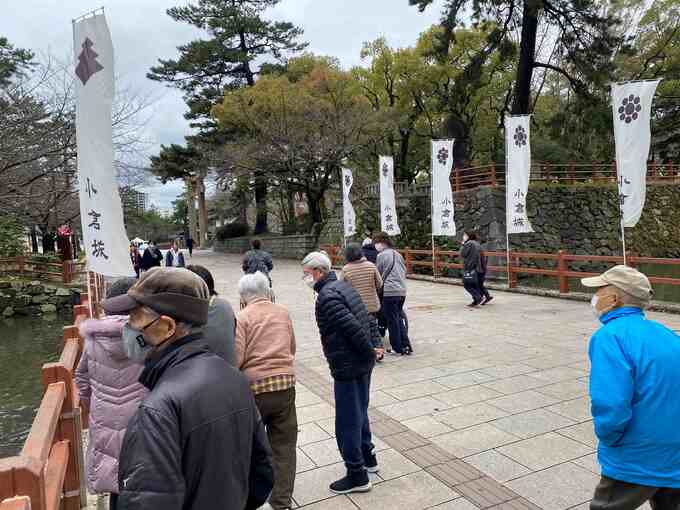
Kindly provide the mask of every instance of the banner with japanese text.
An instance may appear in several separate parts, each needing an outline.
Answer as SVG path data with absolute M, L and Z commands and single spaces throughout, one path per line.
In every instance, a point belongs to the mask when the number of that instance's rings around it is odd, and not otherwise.
M 353 183 L 353 175 L 350 169 L 342 168 L 342 175 L 343 201 L 344 233 L 344 237 L 350 237 L 356 234 L 356 214 L 350 200 L 350 194 Z
M 646 186 L 647 160 L 649 156 L 651 141 L 651 110 L 653 98 L 660 80 L 612 84 L 612 108 L 613 108 L 617 171 L 619 190 L 619 202 L 624 227 L 634 227 L 640 219 L 646 199 Z
M 394 161 L 392 157 L 386 156 L 380 156 L 379 161 L 380 197 L 381 219 L 381 230 L 391 236 L 399 235 L 401 232 L 398 222 L 396 207 L 396 201 L 394 187 Z
M 112 40 L 104 14 L 85 17 L 74 24 L 74 36 L 76 88 L 76 125 L 77 157 L 81 219 L 88 270 L 107 276 L 134 276 L 129 251 L 129 242 L 125 230 L 118 184 L 114 167 L 114 157 L 112 119 L 112 108 L 114 97 L 114 61 Z
M 453 150 L 454 140 L 432 140 L 431 145 L 432 152 L 431 156 L 432 210 L 432 236 L 456 236 L 456 227 L 454 217 L 454 205 L 450 177 L 453 165 Z
M 526 205 L 526 198 L 528 191 L 531 165 L 530 130 L 530 116 L 525 114 L 520 116 L 505 116 L 506 145 L 506 226 L 508 234 L 527 233 L 534 232 L 528 217 Z

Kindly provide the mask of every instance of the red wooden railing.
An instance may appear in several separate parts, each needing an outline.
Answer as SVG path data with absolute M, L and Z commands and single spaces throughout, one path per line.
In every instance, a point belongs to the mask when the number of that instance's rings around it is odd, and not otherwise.
M 597 273 L 571 270 L 570 263 L 575 262 L 583 263 L 588 262 L 615 264 L 623 264 L 623 256 L 574 255 L 562 250 L 555 254 L 522 252 L 510 252 L 510 265 L 487 265 L 487 271 L 509 276 L 508 287 L 513 288 L 518 287 L 518 275 L 523 274 L 553 278 L 557 278 L 560 293 L 565 294 L 570 293 L 570 279 L 578 279 L 597 275 Z M 462 269 L 463 267 L 459 252 L 435 249 L 434 253 L 430 250 L 405 248 L 398 250 L 405 259 L 407 274 L 416 274 L 414 268 L 424 269 L 436 276 L 441 275 L 441 269 Z M 632 255 L 627 256 L 627 265 L 634 267 L 641 264 L 650 264 L 670 266 L 680 266 L 680 259 L 643 257 Z M 333 246 L 322 247 L 329 255 L 335 268 L 344 262 L 341 248 Z M 680 285 L 680 278 L 652 276 L 648 279 L 654 285 Z M 522 265 L 522 261 L 549 261 L 553 267 L 543 268 L 526 265 Z M 484 252 L 492 260 L 507 261 L 507 252 Z
M 58 281 L 67 284 L 74 282 L 77 277 L 85 273 L 85 263 L 72 260 L 60 262 L 45 262 L 32 259 L 29 257 L 14 257 L 10 258 L 0 258 L 0 273 L 11 274 L 15 274 L 32 278 L 43 279 Z
M 85 487 L 82 433 L 87 424 L 87 410 L 81 408 L 79 396 L 75 381 L 75 372 L 85 345 L 78 332 L 77 323 L 90 316 L 89 294 L 85 293 L 81 295 L 81 304 L 74 307 L 74 325 L 63 328 L 64 347 L 59 361 L 42 365 L 42 380 L 45 387 L 45 393 L 21 453 L 17 456 L 0 460 L 0 510 L 78 510 L 87 505 L 87 496 Z

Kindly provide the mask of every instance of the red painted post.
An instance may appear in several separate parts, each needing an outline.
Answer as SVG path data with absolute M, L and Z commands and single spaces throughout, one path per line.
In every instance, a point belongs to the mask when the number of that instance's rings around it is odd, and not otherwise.
M 495 187 L 498 185 L 497 181 L 496 166 L 497 165 L 493 164 L 491 166 L 491 185 Z
M 562 250 L 559 250 L 558 255 L 557 264 L 558 268 L 559 290 L 560 294 L 565 294 L 569 293 L 569 282 L 566 273 L 568 270 L 568 266 L 567 262 L 564 257 L 566 251 Z
M 436 246 L 434 248 L 433 246 L 432 261 L 432 266 L 433 276 L 437 278 L 438 270 L 438 265 L 437 258 L 438 260 L 437 254 L 438 250 Z
M 460 169 L 456 168 L 455 171 L 455 192 L 457 192 L 461 191 L 461 174 Z
M 516 288 L 518 285 L 518 280 L 517 273 L 514 268 L 515 266 L 516 257 L 511 253 L 509 260 L 509 280 L 508 284 L 509 288 Z
M 407 246 L 405 249 L 405 261 L 407 275 L 412 273 L 412 257 L 411 252 L 409 247 Z
M 575 165 L 573 162 L 570 164 L 569 175 L 569 180 L 572 185 L 575 183 Z

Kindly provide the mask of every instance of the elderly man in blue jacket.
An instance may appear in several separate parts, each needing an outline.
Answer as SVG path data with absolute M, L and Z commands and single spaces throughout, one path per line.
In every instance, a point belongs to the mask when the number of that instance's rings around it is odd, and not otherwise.
M 616 266 L 599 276 L 582 280 L 583 286 L 599 288 L 591 301 L 595 314 L 604 325 L 590 338 L 589 353 L 591 363 L 590 392 L 595 431 L 599 440 L 598 455 L 602 475 L 590 506 L 592 510 L 632 510 L 649 501 L 654 510 L 680 509 L 680 337 L 667 327 L 646 318 L 643 310 L 651 301 L 652 291 L 648 277 L 628 266 Z

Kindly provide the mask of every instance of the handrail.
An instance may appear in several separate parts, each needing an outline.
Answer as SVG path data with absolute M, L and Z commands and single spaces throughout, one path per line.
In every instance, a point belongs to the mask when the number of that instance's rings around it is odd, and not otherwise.
M 0 501 L 0 510 L 31 510 L 31 505 L 30 498 L 23 496 L 25 497 L 17 497 Z
M 32 275 L 48 277 L 52 277 L 61 281 L 66 284 L 72 283 L 76 275 L 85 274 L 85 263 L 73 260 L 69 260 L 58 263 L 56 262 L 45 262 L 37 260 L 33 260 L 27 257 L 19 256 L 20 257 L 0 258 L 0 273 L 6 273 L 24 275 Z M 8 265 L 13 267 L 7 268 Z
M 599 273 L 572 270 L 569 266 L 569 262 L 604 262 L 614 264 L 623 264 L 623 256 L 579 255 L 569 254 L 561 249 L 557 254 L 553 253 L 510 252 L 510 266 L 504 265 L 487 265 L 487 271 L 509 276 L 508 288 L 514 288 L 518 286 L 518 275 L 524 274 L 549 277 L 558 279 L 560 294 L 566 294 L 570 292 L 569 280 L 595 276 Z M 428 268 L 436 278 L 441 274 L 441 269 L 463 269 L 460 252 L 435 249 L 434 254 L 432 249 L 412 249 L 407 247 L 398 250 L 405 259 L 407 276 L 414 274 L 414 268 Z M 668 266 L 680 266 L 680 259 L 645 257 L 629 254 L 626 262 L 631 266 L 642 264 L 660 264 Z M 343 261 L 342 251 L 338 247 L 332 246 L 321 247 L 329 254 L 333 267 L 338 267 Z M 648 276 L 651 284 L 680 286 L 680 278 L 661 276 Z M 546 268 L 519 265 L 522 259 L 555 262 L 554 267 Z M 484 253 L 487 257 L 505 262 L 508 256 L 506 252 L 489 251 Z M 454 261 L 444 261 L 445 257 L 454 259 Z

